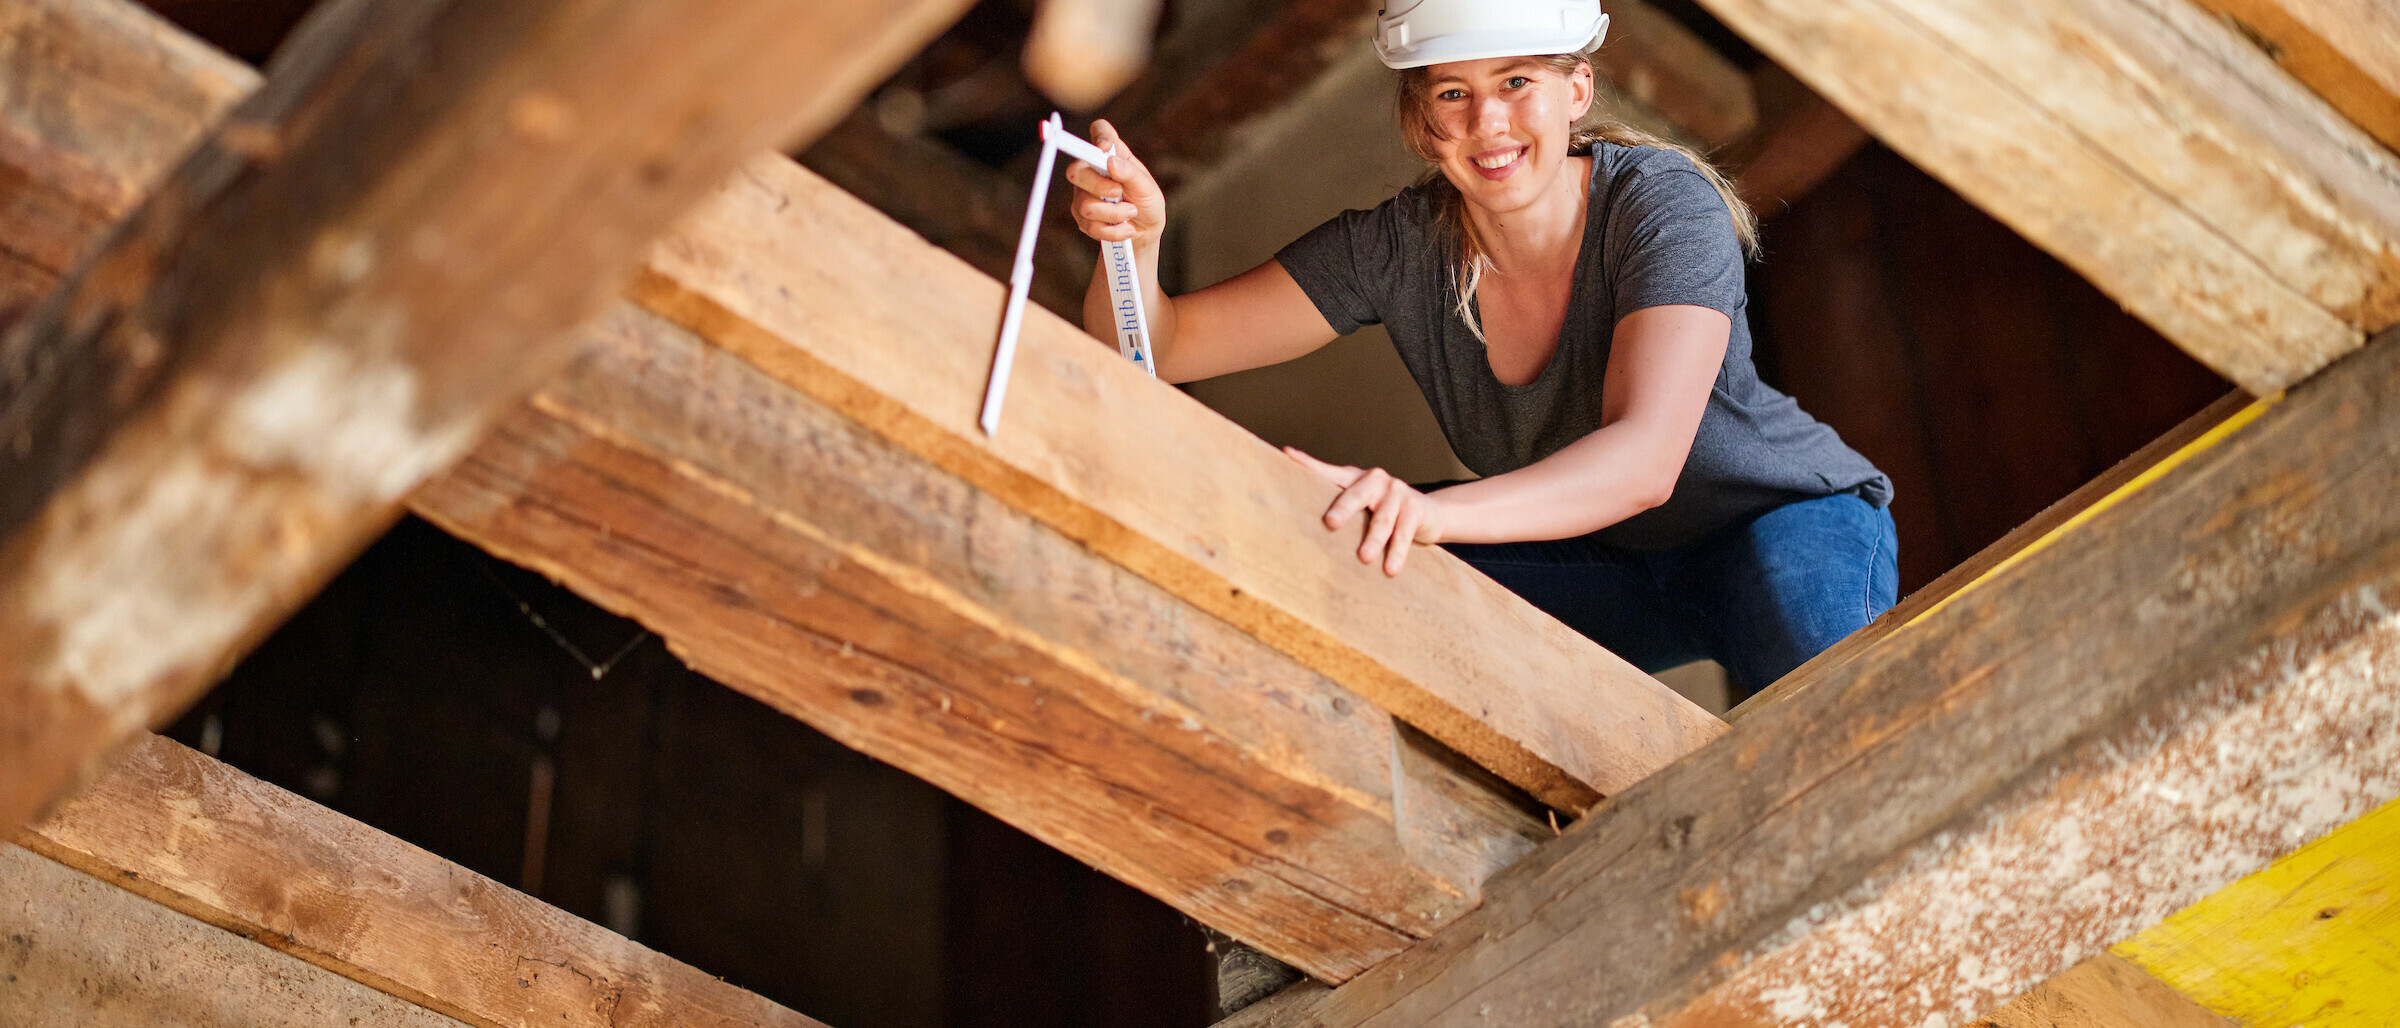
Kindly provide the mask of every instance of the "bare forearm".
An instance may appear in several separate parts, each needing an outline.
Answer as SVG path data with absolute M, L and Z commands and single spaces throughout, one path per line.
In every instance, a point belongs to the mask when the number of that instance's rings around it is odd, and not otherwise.
M 1613 525 L 1667 501 L 1689 448 L 1648 438 L 1639 426 L 1620 422 L 1587 436 L 1546 459 L 1513 472 L 1444 489 L 1431 495 L 1440 507 L 1441 541 L 1483 543 L 1559 539 L 1586 534 Z

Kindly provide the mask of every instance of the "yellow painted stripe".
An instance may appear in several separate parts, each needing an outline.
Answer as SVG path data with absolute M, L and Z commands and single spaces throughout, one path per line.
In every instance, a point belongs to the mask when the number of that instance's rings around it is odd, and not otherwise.
M 1993 567 L 1913 618 L 1904 627 L 1915 625 L 2007 570 L 2044 549 L 2125 499 L 2150 485 L 2193 457 L 2213 447 L 2236 431 L 2252 422 L 2285 397 L 2281 390 L 2256 400 L 2132 479 L 2001 561 Z
M 2113 949 L 2187 996 L 2252 1028 L 2388 1028 L 2400 1024 L 2400 801 L 2394 801 L 2179 913 Z

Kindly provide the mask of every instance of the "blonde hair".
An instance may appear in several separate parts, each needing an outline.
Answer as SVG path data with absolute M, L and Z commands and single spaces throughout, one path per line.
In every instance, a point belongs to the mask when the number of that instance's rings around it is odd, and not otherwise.
M 1433 111 L 1429 91 L 1431 66 L 1401 70 L 1396 104 L 1403 140 L 1412 153 L 1431 165 L 1418 184 L 1434 205 L 1438 224 L 1452 242 L 1452 276 L 1457 313 L 1479 341 L 1485 340 L 1473 304 L 1480 281 L 1494 265 L 1467 212 L 1464 197 L 1439 168 L 1438 144 L 1446 138 Z M 1589 156 L 1598 143 L 1665 149 L 1687 158 L 1718 192 L 1728 209 L 1736 236 L 1746 256 L 1756 257 L 1760 251 L 1756 216 L 1738 194 L 1732 182 L 1699 153 L 1687 147 L 1617 121 L 1599 120 L 1570 127 L 1569 154 Z M 1583 54 L 1560 54 L 1533 59 L 1550 71 L 1566 76 L 1590 60 Z

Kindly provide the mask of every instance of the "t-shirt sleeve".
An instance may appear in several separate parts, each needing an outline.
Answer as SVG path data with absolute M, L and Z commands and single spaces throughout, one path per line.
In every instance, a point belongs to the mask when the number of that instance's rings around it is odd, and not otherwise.
M 1660 151 L 1613 202 L 1609 234 L 1610 266 L 1616 270 L 1613 292 L 1617 319 L 1648 307 L 1673 304 L 1703 305 L 1735 317 L 1745 303 L 1744 258 L 1725 202 L 1710 181 L 1679 155 Z
M 1280 250 L 1275 259 L 1304 291 L 1337 334 L 1346 335 L 1364 326 L 1383 322 L 1383 303 L 1392 285 L 1392 276 L 1397 260 L 1389 203 L 1372 210 L 1348 210 L 1306 233 Z

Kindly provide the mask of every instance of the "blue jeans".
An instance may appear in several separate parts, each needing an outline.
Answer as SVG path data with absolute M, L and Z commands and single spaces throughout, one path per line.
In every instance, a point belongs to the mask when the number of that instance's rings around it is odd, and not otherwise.
M 1763 688 L 1890 608 L 1897 595 L 1896 530 L 1889 512 L 1850 495 L 1840 494 L 1785 504 L 1680 548 L 1643 552 L 1609 546 L 1587 536 L 1563 540 L 1490 544 L 1445 544 L 1445 548 L 1544 611 L 1649 673 L 1708 657 L 1728 669 L 1736 702 Z

